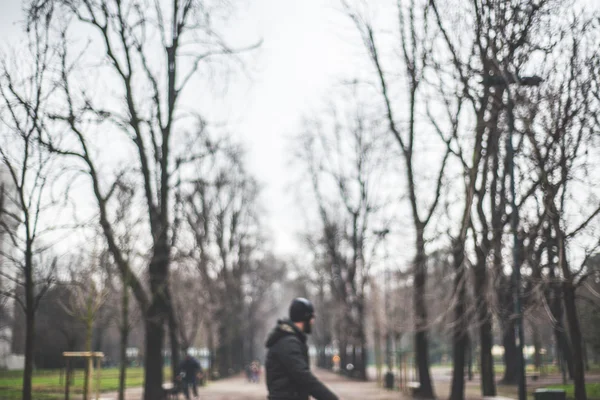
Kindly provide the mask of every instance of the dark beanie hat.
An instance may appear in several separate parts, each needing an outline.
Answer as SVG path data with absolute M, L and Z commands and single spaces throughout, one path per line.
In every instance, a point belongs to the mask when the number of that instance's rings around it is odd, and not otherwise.
M 293 300 L 290 306 L 289 311 L 289 317 L 292 322 L 296 322 L 309 321 L 314 315 L 314 308 L 311 302 L 305 298 L 300 297 Z

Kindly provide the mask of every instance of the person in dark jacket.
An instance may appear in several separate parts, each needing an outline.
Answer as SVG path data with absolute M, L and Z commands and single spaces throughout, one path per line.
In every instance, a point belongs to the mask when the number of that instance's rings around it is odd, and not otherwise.
M 306 335 L 311 333 L 311 329 L 314 322 L 314 308 L 311 302 L 304 298 L 297 298 L 292 301 L 289 311 L 289 319 L 279 320 L 276 326 L 270 334 L 266 343 L 268 350 L 265 363 L 267 388 L 269 393 L 268 400 L 308 400 L 310 395 L 317 400 L 338 400 L 338 397 L 313 375 L 310 370 Z
M 186 399 L 190 400 L 190 395 L 189 390 L 191 386 L 195 398 L 198 398 L 197 385 L 197 378 L 203 373 L 202 368 L 199 362 L 188 352 L 186 356 L 179 366 L 179 369 L 181 380 L 182 389 Z

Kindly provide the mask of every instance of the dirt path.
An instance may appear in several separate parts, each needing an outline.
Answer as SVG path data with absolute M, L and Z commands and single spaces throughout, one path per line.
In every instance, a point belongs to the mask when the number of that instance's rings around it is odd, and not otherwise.
M 325 382 L 330 389 L 336 393 L 341 400 L 405 400 L 399 392 L 390 392 L 380 388 L 373 382 L 361 382 L 351 381 L 345 378 L 330 372 L 317 370 L 316 375 Z M 199 400 L 266 400 L 267 394 L 265 383 L 261 382 L 257 384 L 249 383 L 241 376 L 214 382 L 210 382 L 207 386 L 199 388 Z M 126 391 L 126 400 L 141 400 L 142 396 L 142 388 L 133 388 Z M 103 393 L 100 400 L 117 400 L 117 393 Z M 180 395 L 179 399 L 184 399 L 184 396 Z

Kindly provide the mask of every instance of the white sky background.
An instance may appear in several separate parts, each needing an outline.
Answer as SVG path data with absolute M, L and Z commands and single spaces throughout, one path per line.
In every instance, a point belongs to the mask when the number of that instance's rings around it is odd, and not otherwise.
M 248 79 L 235 79 L 228 91 L 226 107 L 228 130 L 245 143 L 248 153 L 247 159 L 250 170 L 264 186 L 263 198 L 268 214 L 267 226 L 272 230 L 274 249 L 278 254 L 288 254 L 298 250 L 296 234 L 303 224 L 303 217 L 290 189 L 289 138 L 299 131 L 301 117 L 311 110 L 317 108 L 327 90 L 343 76 L 352 71 L 360 44 L 351 44 L 341 37 L 342 27 L 347 21 L 342 14 L 336 1 L 324 0 L 251 0 L 240 7 L 224 33 L 234 41 L 247 44 L 261 37 L 264 43 L 247 64 Z M 5 49 L 23 40 L 22 23 L 23 17 L 21 0 L 0 0 L 0 48 Z
M 243 29 L 250 31 L 254 28 L 264 41 L 261 49 L 250 90 L 238 98 L 239 103 L 231 110 L 239 116 L 238 126 L 241 139 L 247 144 L 250 167 L 260 181 L 266 185 L 263 199 L 268 210 L 274 237 L 275 250 L 280 253 L 288 253 L 298 248 L 295 236 L 303 224 L 302 213 L 294 199 L 290 186 L 293 173 L 290 169 L 289 138 L 300 130 L 300 119 L 321 102 L 326 91 L 345 74 L 349 72 L 351 46 L 340 38 L 339 31 L 340 25 L 344 22 L 342 14 L 327 5 L 336 2 L 325 0 L 256 0 L 249 2 L 248 13 L 243 16 Z

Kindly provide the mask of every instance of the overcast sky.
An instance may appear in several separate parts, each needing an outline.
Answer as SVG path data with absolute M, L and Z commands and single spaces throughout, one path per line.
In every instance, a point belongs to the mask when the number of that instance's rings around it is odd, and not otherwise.
M 263 44 L 249 68 L 248 88 L 234 92 L 238 98 L 232 100 L 232 130 L 247 145 L 249 168 L 265 187 L 264 196 L 276 252 L 289 253 L 298 248 L 295 238 L 296 231 L 303 225 L 302 215 L 290 192 L 289 149 L 288 137 L 298 131 L 300 118 L 318 105 L 327 89 L 340 80 L 352 67 L 357 48 L 343 39 L 344 29 L 340 29 L 344 22 L 344 18 L 337 8 L 338 2 L 327 0 L 253 0 L 246 3 L 232 22 L 229 33 L 234 37 L 254 37 L 263 39 Z M 16 43 L 22 35 L 20 22 L 23 18 L 21 0 L 0 0 L 0 48 Z

